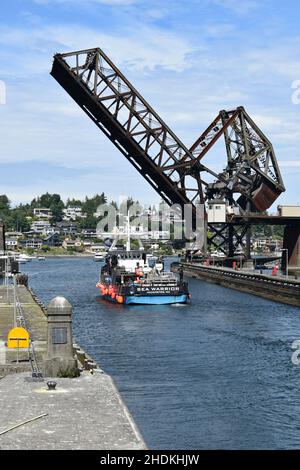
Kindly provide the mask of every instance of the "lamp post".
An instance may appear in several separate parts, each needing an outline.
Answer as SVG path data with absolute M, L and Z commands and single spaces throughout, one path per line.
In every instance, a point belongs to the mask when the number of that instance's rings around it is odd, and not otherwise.
M 285 267 L 286 275 L 287 279 L 288 277 L 288 250 L 289 249 L 285 248 L 280 250 L 283 252 L 285 251 L 286 253 L 286 260 L 285 258 L 286 264 L 285 262 L 286 268 Z

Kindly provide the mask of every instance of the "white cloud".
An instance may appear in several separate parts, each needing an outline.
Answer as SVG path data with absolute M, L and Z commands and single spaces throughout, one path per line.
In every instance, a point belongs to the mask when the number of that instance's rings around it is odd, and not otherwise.
M 76 194 L 94 191 L 97 186 L 108 188 L 112 180 L 117 181 L 117 189 L 126 192 L 129 180 L 134 192 L 134 198 L 151 190 L 127 161 L 49 75 L 53 53 L 69 51 L 99 46 L 105 51 L 186 145 L 192 144 L 221 109 L 231 109 L 242 104 L 274 145 L 275 150 L 286 173 L 300 166 L 292 160 L 297 155 L 300 137 L 300 107 L 292 106 L 290 100 L 290 78 L 300 79 L 300 69 L 297 58 L 300 42 L 298 38 L 268 42 L 243 43 L 243 38 L 231 24 L 207 22 L 197 37 L 182 32 L 150 26 L 142 21 L 138 29 L 129 23 L 108 33 L 100 29 L 74 24 L 44 24 L 38 21 L 27 27 L 0 27 L 0 40 L 2 73 L 7 73 L 7 105 L 0 107 L 2 135 L 0 153 L 0 162 L 10 162 L 36 159 L 59 163 L 83 170 L 81 178 L 74 178 L 74 182 L 52 181 L 48 190 Z M 209 152 L 205 163 L 212 167 L 218 168 L 224 164 L 224 145 Z M 223 45 L 222 38 L 234 34 L 234 49 Z M 37 183 L 32 189 L 38 194 L 45 183 Z M 223 2 L 224 7 L 234 9 L 234 2 Z M 93 175 L 86 171 L 89 167 L 94 169 Z M 251 1 L 247 8 L 256 8 Z
M 203 28 L 204 32 L 209 36 L 216 38 L 221 38 L 235 31 L 235 27 L 233 24 L 229 23 L 209 23 L 203 26 Z
M 258 126 L 264 129 L 273 130 L 274 128 L 278 128 L 278 126 L 281 126 L 283 122 L 280 116 L 272 116 L 272 114 L 268 115 L 257 114 L 253 114 L 251 117 Z
M 188 56 L 194 49 L 189 41 L 174 34 L 154 27 L 144 26 L 137 30 L 129 30 L 124 34 L 107 34 L 94 29 L 75 25 L 47 25 L 49 26 L 31 27 L 31 29 L 0 27 L 0 44 L 10 47 L 15 46 L 20 49 L 15 54 L 15 60 L 19 62 L 16 73 L 45 73 L 45 66 L 50 64 L 50 58 L 54 52 L 61 52 L 99 47 L 109 51 L 110 56 L 120 64 L 126 64 L 138 70 L 148 69 L 152 70 L 156 67 L 177 71 L 184 70 L 188 65 Z
M 210 1 L 218 6 L 223 7 L 238 15 L 246 15 L 248 14 L 259 7 L 261 3 L 256 0 L 210 0 Z
M 300 168 L 300 160 L 279 160 L 278 162 L 281 168 Z
M 248 71 L 258 77 L 263 76 L 265 80 L 270 82 L 270 85 L 275 78 L 282 77 L 292 80 L 300 78 L 300 62 L 298 58 L 298 53 L 300 45 L 300 37 L 295 37 L 282 39 L 278 42 L 270 42 L 263 46 L 250 49 L 247 53 L 248 65 Z
M 139 1 L 141 0 L 84 0 L 84 3 L 96 3 L 111 6 L 126 6 L 141 2 Z M 35 3 L 43 5 L 44 4 L 61 4 L 65 3 L 74 4 L 82 4 L 82 0 L 34 0 Z

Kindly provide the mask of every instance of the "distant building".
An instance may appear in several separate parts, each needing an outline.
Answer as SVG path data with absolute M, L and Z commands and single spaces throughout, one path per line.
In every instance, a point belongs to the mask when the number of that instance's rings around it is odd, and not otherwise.
M 130 233 L 131 237 L 143 240 L 170 240 L 170 230 L 148 230 L 140 225 L 136 225 L 130 224 Z M 125 226 L 114 227 L 113 232 L 103 232 L 97 231 L 97 238 L 104 239 L 108 238 L 113 239 L 117 238 L 120 239 L 125 239 L 127 236 L 127 227 Z
M 89 238 L 97 238 L 97 233 L 96 229 L 82 229 L 81 233 L 84 237 Z
M 34 233 L 41 234 L 47 234 L 49 229 L 51 229 L 51 223 L 45 220 L 36 220 L 38 221 L 33 221 L 30 228 Z
M 48 208 L 34 208 L 33 211 L 34 218 L 35 217 L 49 219 L 53 216 L 52 211 Z
M 266 253 L 271 252 L 277 252 L 281 250 L 283 245 L 283 241 L 281 240 L 270 238 L 255 238 L 252 243 L 254 251 L 261 251 Z
M 102 244 L 96 243 L 94 243 L 90 245 L 89 250 L 91 252 L 95 253 L 101 251 L 105 251 L 107 248 Z
M 24 235 L 22 234 L 24 233 L 16 231 L 12 231 L 10 232 L 5 232 L 5 236 L 8 238 L 20 238 Z
M 56 227 L 51 226 L 44 229 L 46 230 L 43 231 L 43 235 L 49 236 L 51 235 L 58 234 L 58 236 L 60 232 L 59 231 Z
M 212 201 L 208 201 L 207 218 L 208 223 L 222 223 L 226 222 L 226 205 L 225 201 L 221 200 L 210 200 Z
M 73 248 L 80 247 L 81 245 L 81 241 L 79 240 L 75 240 L 65 239 L 62 243 L 63 248 L 67 249 L 69 248 Z
M 5 241 L 5 245 L 7 250 L 12 250 L 12 251 L 17 249 L 18 247 L 18 238 L 16 237 L 9 237 L 9 239 L 6 235 Z
M 64 217 L 63 215 L 63 220 L 65 221 L 69 221 L 73 220 L 74 221 L 78 218 L 82 218 L 86 217 L 86 215 L 82 213 L 82 211 L 81 207 L 77 206 L 68 206 L 67 208 L 63 209 Z
M 56 222 L 56 227 L 62 236 L 63 235 L 77 235 L 77 224 L 73 222 L 67 221 Z
M 160 230 L 162 231 L 149 231 L 148 234 L 148 239 L 153 240 L 169 240 L 170 238 L 170 231 L 164 230 Z
M 82 240 L 82 244 L 85 250 L 89 251 L 90 248 L 92 244 L 93 243 L 89 240 Z
M 61 243 L 59 235 L 56 231 L 55 233 L 51 234 L 47 237 L 44 240 L 44 244 L 49 246 L 52 247 L 56 247 L 61 245 Z
M 279 216 L 296 217 L 300 217 L 300 205 L 278 205 L 277 210 L 278 210 L 278 214 Z
M 44 240 L 40 238 L 28 238 L 30 239 L 20 240 L 19 242 L 23 249 L 24 248 L 29 248 L 36 249 L 40 249 L 44 243 Z

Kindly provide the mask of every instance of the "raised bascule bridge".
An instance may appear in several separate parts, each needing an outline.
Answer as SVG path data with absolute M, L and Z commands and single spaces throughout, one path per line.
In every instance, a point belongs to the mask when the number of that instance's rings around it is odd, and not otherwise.
M 285 189 L 272 144 L 242 107 L 231 110 L 222 110 L 190 148 L 182 142 L 100 48 L 84 50 L 55 55 L 51 74 L 98 127 L 146 180 L 169 205 L 179 204 L 182 210 L 185 204 L 191 204 L 194 221 L 197 213 L 196 204 L 202 202 L 205 206 L 205 222 L 210 233 L 207 242 L 225 254 L 230 264 L 238 251 L 243 250 L 247 259 L 251 259 L 250 248 L 251 226 L 255 224 L 285 225 L 283 257 L 288 253 L 290 269 L 295 272 L 300 269 L 300 217 L 268 216 L 266 212 Z M 220 141 L 223 141 L 221 171 L 214 171 L 212 149 L 218 147 L 220 152 Z M 219 214 L 215 209 L 222 209 Z

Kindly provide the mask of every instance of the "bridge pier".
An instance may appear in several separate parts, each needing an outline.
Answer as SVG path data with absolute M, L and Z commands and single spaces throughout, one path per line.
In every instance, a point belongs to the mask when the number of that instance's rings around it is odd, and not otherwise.
M 297 224 L 289 224 L 286 226 L 284 231 L 283 246 L 281 265 L 282 270 L 286 272 L 287 260 L 288 256 L 288 274 L 295 275 L 300 275 L 300 223 Z

